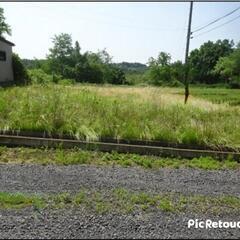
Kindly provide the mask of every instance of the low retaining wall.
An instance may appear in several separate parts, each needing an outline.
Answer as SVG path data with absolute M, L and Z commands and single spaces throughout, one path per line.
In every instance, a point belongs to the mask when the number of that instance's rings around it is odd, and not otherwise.
M 151 140 L 127 139 L 121 139 L 105 138 L 103 137 L 99 139 L 99 142 L 111 143 L 124 144 L 136 145 L 153 146 L 165 147 L 176 148 L 186 149 L 207 150 L 219 151 L 230 152 L 240 152 L 240 149 L 234 149 L 230 147 L 226 146 L 219 146 L 217 147 L 205 145 L 187 144 L 180 143 L 176 143 L 164 141 Z M 31 137 L 46 138 L 63 139 L 78 140 L 76 137 L 65 134 L 61 134 L 53 133 L 50 134 L 46 132 L 34 131 L 25 131 L 19 130 L 21 131 L 15 130 L 0 130 L 0 134 L 4 135 L 21 136 Z
M 95 150 L 99 151 L 108 152 L 115 151 L 121 153 L 132 153 L 146 155 L 152 155 L 168 157 L 189 158 L 191 159 L 196 157 L 196 158 L 209 156 L 215 158 L 222 160 L 230 157 L 236 160 L 240 161 L 240 153 L 236 152 L 231 152 L 208 150 L 186 149 L 166 147 L 155 146 L 139 145 L 128 144 L 116 143 L 96 142 L 78 141 L 80 140 L 62 139 L 45 138 L 33 137 L 29 137 L 6 135 L 0 135 L 0 145 L 11 147 L 21 146 L 28 147 L 49 147 L 54 148 L 58 147 L 65 148 L 75 148 L 77 147 L 86 150 Z

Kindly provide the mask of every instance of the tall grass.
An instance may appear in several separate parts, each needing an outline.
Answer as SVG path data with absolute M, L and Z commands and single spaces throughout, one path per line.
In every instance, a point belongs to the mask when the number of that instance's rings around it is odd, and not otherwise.
M 240 108 L 222 104 L 218 105 L 207 101 L 195 98 L 190 99 L 190 104 L 186 105 L 182 103 L 182 96 L 167 88 L 161 89 L 146 87 L 98 87 L 80 86 L 74 87 L 70 86 L 49 85 L 43 86 L 14 87 L 0 91 L 0 129 L 44 131 L 51 133 L 68 134 L 75 136 L 79 139 L 96 140 L 102 137 L 106 137 L 132 139 L 141 139 L 162 140 L 181 143 L 207 144 L 215 146 L 222 145 L 226 145 L 236 147 L 240 147 L 240 127 L 239 123 L 240 115 Z
M 203 98 L 212 102 L 220 104 L 225 103 L 229 104 L 231 106 L 240 106 L 240 90 L 238 89 L 217 88 L 203 88 L 205 89 L 198 87 L 192 87 L 190 91 L 194 96 Z

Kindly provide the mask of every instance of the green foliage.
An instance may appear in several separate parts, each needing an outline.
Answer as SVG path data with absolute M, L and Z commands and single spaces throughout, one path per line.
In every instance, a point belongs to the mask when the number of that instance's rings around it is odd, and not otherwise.
M 53 44 L 47 59 L 37 60 L 24 60 L 24 65 L 29 69 L 39 68 L 49 75 L 58 75 L 65 79 L 72 79 L 77 82 L 84 83 L 94 83 L 103 84 L 107 83 L 114 84 L 125 84 L 132 85 L 139 84 L 144 85 L 151 84 L 160 86 L 183 87 L 184 77 L 186 67 L 181 61 L 171 62 L 171 58 L 170 53 L 160 52 L 156 59 L 150 58 L 147 66 L 140 63 L 129 63 L 125 62 L 119 63 L 113 63 L 112 58 L 105 49 L 96 53 L 89 52 L 81 53 L 81 48 L 77 40 L 74 46 L 72 44 L 72 39 L 70 34 L 62 33 L 53 37 Z M 238 71 L 239 67 L 238 54 L 233 48 L 234 42 L 226 39 L 213 42 L 209 41 L 200 46 L 200 48 L 192 51 L 189 58 L 190 82 L 196 84 L 220 84 L 218 83 L 227 84 L 234 89 L 240 87 L 240 80 Z M 231 58 L 227 58 L 230 54 Z
M 193 50 L 190 54 L 189 60 L 190 68 L 190 72 L 191 82 L 195 82 L 206 83 L 210 84 L 215 83 L 219 81 L 219 76 L 213 70 L 219 59 L 219 58 L 227 56 L 233 52 L 233 45 L 234 45 L 233 41 L 230 41 L 226 39 L 222 40 L 217 40 L 215 43 L 211 41 L 209 41 L 200 46 L 200 48 L 198 49 Z
M 159 66 L 157 67 L 162 66 L 160 67 L 168 66 L 170 65 L 171 57 L 169 53 L 164 52 L 160 52 L 157 58 L 158 59 L 155 59 L 151 57 L 149 60 L 149 66 Z
M 68 85 L 72 85 L 76 83 L 74 79 L 61 79 L 57 81 L 58 84 L 67 86 Z
M 104 83 L 103 74 L 101 67 L 101 66 L 95 63 L 92 63 L 90 64 L 87 59 L 85 55 L 83 59 L 86 61 L 81 61 L 81 62 L 76 64 L 75 68 L 76 80 L 78 82 L 79 82 L 98 83 L 100 83 L 98 84 Z
M 182 83 L 184 82 L 185 66 L 181 61 L 177 61 L 171 64 L 172 75 L 173 81 L 174 82 Z M 181 84 L 178 85 L 181 86 Z
M 73 83 L 73 80 L 62 79 L 61 75 L 53 74 L 52 75 L 48 74 L 41 69 L 31 69 L 33 70 L 28 70 L 28 72 L 30 79 L 31 83 L 36 84 L 43 84 L 56 83 L 60 83 L 60 81 L 62 85 L 70 85 L 68 84 Z
M 106 71 L 105 82 L 112 84 L 124 84 L 126 81 L 125 75 L 123 71 L 115 66 L 113 65 L 109 65 L 108 67 L 108 71 Z
M 149 67 L 145 74 L 147 79 L 148 79 L 149 83 L 158 86 L 182 86 L 181 81 L 183 81 L 184 67 L 184 66 L 180 61 L 170 64 L 171 58 L 170 54 L 164 52 L 160 52 L 158 57 L 157 59 L 151 58 L 150 57 L 149 63 Z
M 29 83 L 29 77 L 27 72 L 19 56 L 18 55 L 13 53 L 12 58 L 12 62 L 14 78 L 14 81 L 16 85 L 27 85 L 25 84 Z
M 171 80 L 171 67 L 169 66 L 160 66 L 162 67 L 156 66 L 150 66 L 149 73 L 148 71 L 150 83 L 154 85 L 160 86 L 166 84 L 166 85 L 170 84 Z
M 86 53 L 86 56 L 89 63 L 92 69 L 95 69 L 99 71 L 95 74 L 98 80 L 96 82 L 96 80 L 93 82 L 98 83 L 103 83 L 120 84 L 124 84 L 126 80 L 124 72 L 119 68 L 116 65 L 112 64 L 112 59 L 105 49 L 96 53 Z
M 126 73 L 125 78 L 126 76 L 126 84 L 131 85 L 147 85 L 147 83 L 148 83 L 146 74 L 140 73 L 133 73 L 129 72 L 131 73 Z
M 49 60 L 45 59 L 37 59 L 35 58 L 31 60 L 29 59 L 22 59 L 22 62 L 26 69 L 30 70 L 35 69 L 41 69 L 46 72 L 49 72 L 46 70 L 50 70 L 46 67 L 48 64 Z
M 28 73 L 31 80 L 31 83 L 36 84 L 45 84 L 53 82 L 53 76 L 50 75 L 45 73 L 43 70 L 39 69 L 31 69 L 33 70 L 28 70 Z
M 48 67 L 49 68 L 45 67 L 47 73 L 54 73 L 60 75 L 64 78 L 69 79 L 73 79 L 77 82 L 100 83 L 123 84 L 125 81 L 125 77 L 124 72 L 111 63 L 111 58 L 105 49 L 96 53 L 87 52 L 81 55 L 81 49 L 77 40 L 74 47 L 72 45 L 72 40 L 71 35 L 64 33 L 59 35 L 55 35 L 53 39 L 53 48 L 50 48 L 50 52 L 47 63 Z
M 10 26 L 6 23 L 6 20 L 4 16 L 4 9 L 0 7 L 0 38 L 1 36 L 2 38 L 5 33 L 9 35 L 11 35 L 11 30 Z
M 234 50 L 234 52 L 229 55 L 230 56 L 220 58 L 215 67 L 215 72 L 219 73 L 221 75 L 225 82 L 229 83 L 231 87 L 236 88 L 240 88 L 240 49 L 238 48 Z

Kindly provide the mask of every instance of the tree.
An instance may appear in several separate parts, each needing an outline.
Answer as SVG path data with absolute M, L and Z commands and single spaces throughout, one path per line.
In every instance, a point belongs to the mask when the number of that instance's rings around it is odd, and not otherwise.
M 4 12 L 3 8 L 0 8 L 0 35 L 2 38 L 4 34 L 12 35 L 11 34 L 11 30 L 10 26 L 6 23 L 6 20 L 4 16 Z
M 149 60 L 148 65 L 149 65 L 149 69 L 146 74 L 147 74 L 150 83 L 156 85 L 168 84 L 170 83 L 172 79 L 171 74 L 172 74 L 170 64 L 171 58 L 170 54 L 164 52 L 160 52 L 157 58 L 155 59 L 151 57 Z
M 173 77 L 175 81 L 178 81 L 183 83 L 184 82 L 185 66 L 181 61 L 177 61 L 171 64 L 172 73 L 172 77 Z
M 227 56 L 233 52 L 233 48 L 234 44 L 233 41 L 230 41 L 226 39 L 222 40 L 217 40 L 215 43 L 211 41 L 209 41 L 200 46 L 200 48 L 198 49 L 193 50 L 190 54 L 189 60 L 190 68 L 190 78 L 192 82 L 209 83 L 214 83 L 218 81 L 219 77 L 213 70 L 220 57 L 224 57 Z
M 72 48 L 72 40 L 71 35 L 64 33 L 54 36 L 53 41 L 53 48 L 49 49 L 50 53 L 48 57 L 47 65 L 50 66 L 50 71 L 55 74 L 60 74 L 64 78 L 68 78 L 76 80 L 78 82 L 103 83 L 121 84 L 125 82 L 125 74 L 118 68 L 112 64 L 112 58 L 105 49 L 96 53 L 88 52 L 81 54 L 81 50 L 80 45 L 78 41 L 75 42 L 75 46 Z M 44 69 L 47 69 L 46 65 Z
M 110 65 L 109 68 L 108 77 L 107 75 L 108 79 L 107 77 L 107 82 L 113 84 L 124 84 L 126 81 L 125 73 L 119 68 L 113 65 Z
M 239 49 L 240 49 L 240 41 L 236 44 L 236 48 Z
M 71 35 L 66 33 L 62 33 L 58 35 L 54 35 L 53 42 L 54 47 L 49 49 L 50 53 L 48 56 L 48 58 L 50 61 L 52 71 L 55 73 L 62 74 L 60 75 L 64 76 L 66 72 L 66 66 L 71 67 L 69 66 L 73 67 L 74 64 L 71 57 L 72 57 L 73 52 L 72 41 Z
M 112 63 L 112 58 L 105 48 L 104 50 L 94 53 L 88 52 L 87 55 L 86 53 L 89 64 L 92 68 L 100 70 L 102 74 L 99 74 L 99 77 L 96 76 L 95 81 L 97 80 L 97 83 L 103 83 L 120 84 L 124 84 L 126 81 L 124 72 L 117 66 L 116 65 Z
M 80 45 L 78 41 L 76 41 L 75 44 L 75 46 L 73 50 L 73 57 L 75 62 L 81 61 L 81 52 L 80 54 L 81 50 Z
M 170 65 L 171 58 L 170 54 L 164 52 L 160 52 L 158 58 L 158 62 L 160 66 L 166 66 Z
M 236 49 L 235 49 L 233 53 L 226 57 L 224 57 L 220 58 L 215 67 L 215 72 L 221 75 L 225 82 L 230 84 L 230 86 L 234 87 L 240 87 L 240 49 L 238 48 Z
M 169 53 L 164 52 L 160 52 L 157 58 L 158 59 L 155 59 L 151 57 L 149 60 L 148 64 L 150 67 L 153 66 L 166 66 L 170 65 L 171 57 Z
M 101 50 L 103 51 L 98 51 L 97 55 L 100 60 L 102 64 L 111 64 L 112 62 L 112 58 L 109 53 L 108 53 L 106 49 Z

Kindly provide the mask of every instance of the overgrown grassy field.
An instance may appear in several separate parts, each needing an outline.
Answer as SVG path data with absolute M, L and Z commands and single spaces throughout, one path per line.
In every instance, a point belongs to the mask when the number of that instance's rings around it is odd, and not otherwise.
M 51 133 L 69 134 L 78 138 L 78 139 L 97 140 L 101 137 L 109 137 L 117 139 L 135 139 L 162 140 L 170 142 L 193 144 L 199 144 L 215 146 L 227 145 L 233 147 L 240 147 L 240 107 L 236 105 L 240 99 L 240 95 L 237 90 L 221 89 L 208 89 L 194 88 L 190 97 L 188 105 L 183 105 L 183 89 L 175 88 L 171 88 L 104 86 L 91 86 L 81 85 L 71 86 L 49 85 L 44 86 L 36 85 L 25 87 L 16 87 L 0 90 L 0 129 L 7 130 L 21 130 L 44 131 Z
M 206 89 L 194 87 L 190 89 L 192 90 L 191 91 L 192 95 L 198 97 L 211 101 L 211 102 L 219 104 L 226 103 L 231 106 L 239 106 L 240 108 L 240 91 L 239 89 L 235 89 L 217 88 L 204 88 Z

